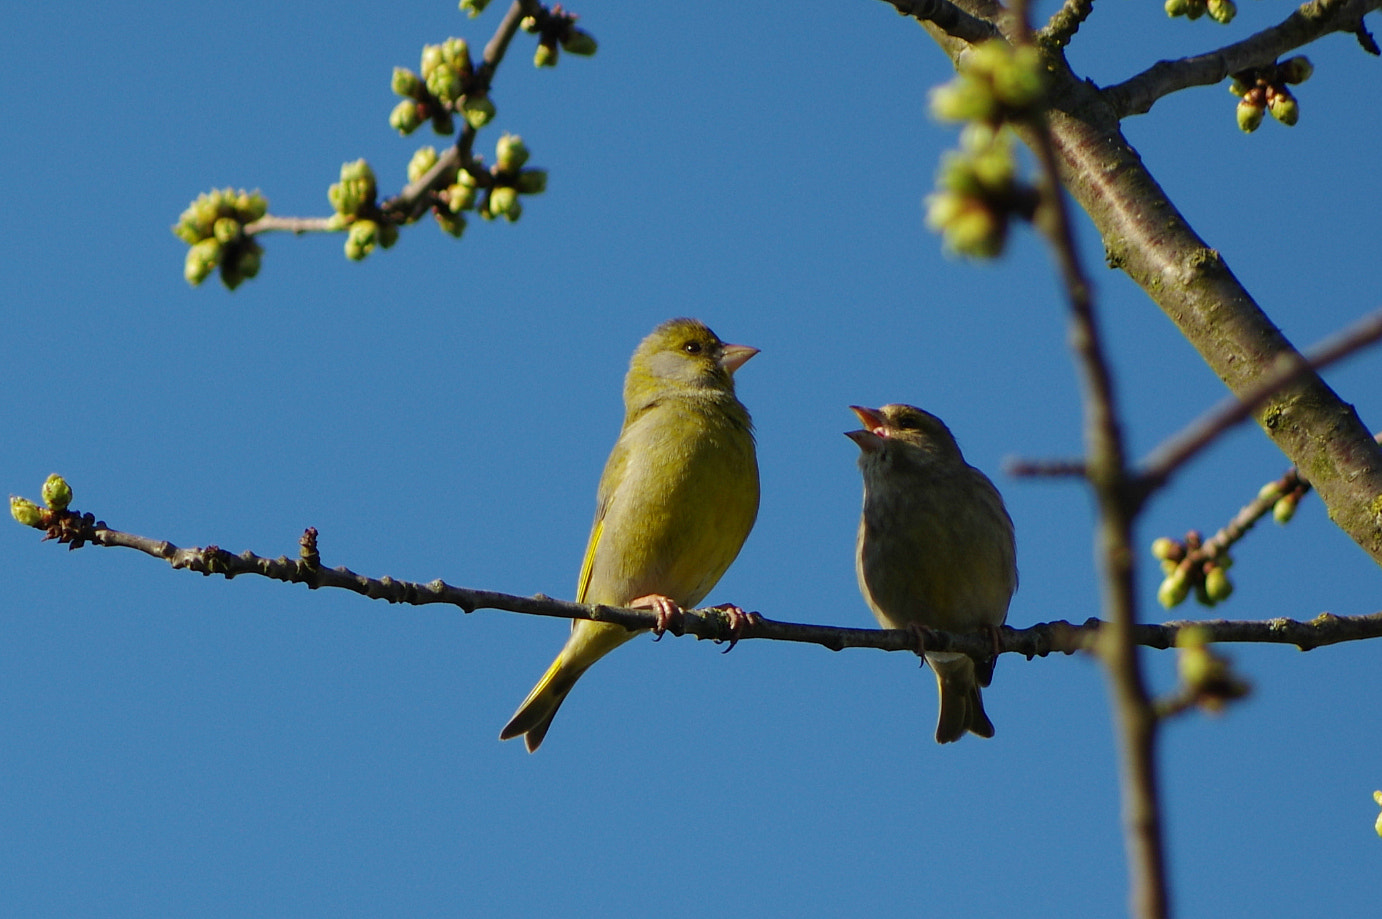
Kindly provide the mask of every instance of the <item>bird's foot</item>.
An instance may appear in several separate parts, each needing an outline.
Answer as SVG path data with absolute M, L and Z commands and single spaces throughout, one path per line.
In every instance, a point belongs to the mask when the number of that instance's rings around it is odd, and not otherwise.
M 652 630 L 657 641 L 669 630 L 675 635 L 683 635 L 682 611 L 679 605 L 671 599 L 662 595 L 653 594 L 638 598 L 628 604 L 629 609 L 647 609 L 655 612 L 656 620 Z
M 726 618 L 730 634 L 729 643 L 722 653 L 727 653 L 737 644 L 746 628 L 759 625 L 762 621 L 762 617 L 756 612 L 746 611 L 734 604 L 722 604 L 711 608 L 721 612 Z M 722 639 L 716 639 L 717 643 Z
M 916 643 L 915 653 L 917 653 L 921 661 L 921 666 L 925 665 L 926 661 L 927 641 L 929 636 L 933 634 L 931 629 L 917 623 L 913 622 L 907 624 L 905 628 L 912 636 Z

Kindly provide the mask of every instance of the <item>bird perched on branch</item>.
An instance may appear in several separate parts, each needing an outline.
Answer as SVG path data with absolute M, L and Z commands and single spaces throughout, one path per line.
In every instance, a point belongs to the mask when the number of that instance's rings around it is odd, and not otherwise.
M 683 610 L 699 604 L 732 563 L 754 524 L 759 502 L 759 482 L 751 419 L 734 392 L 733 373 L 758 351 L 754 348 L 723 343 L 706 325 L 694 319 L 680 318 L 662 323 L 640 343 L 632 356 L 624 387 L 625 416 L 622 430 L 606 464 L 598 488 L 596 513 L 579 577 L 576 599 L 581 603 L 654 610 L 660 634 Z M 565 646 L 502 731 L 501 740 L 523 735 L 529 753 L 540 746 L 555 714 L 580 676 L 596 661 L 638 633 L 614 624 L 575 619 Z M 740 628 L 748 616 L 737 607 L 723 606 L 733 629 Z
M 864 485 L 863 507 L 856 545 L 856 570 L 861 592 L 880 624 L 885 628 L 910 629 L 917 634 L 925 658 L 936 674 L 940 698 L 936 739 L 940 744 L 956 741 L 967 731 L 990 738 L 995 730 L 984 709 L 980 688 L 989 685 L 996 656 L 979 661 L 957 652 L 924 652 L 925 629 L 961 632 L 995 629 L 1005 621 L 1009 602 L 1018 582 L 1013 525 L 996 488 L 984 474 L 967 463 L 949 429 L 939 418 L 912 405 L 892 404 L 875 409 L 852 406 L 864 429 L 846 433 L 859 446 Z

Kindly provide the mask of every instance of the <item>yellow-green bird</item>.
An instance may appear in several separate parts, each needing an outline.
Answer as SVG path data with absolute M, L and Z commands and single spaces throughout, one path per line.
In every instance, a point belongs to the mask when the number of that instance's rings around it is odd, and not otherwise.
M 751 347 L 724 343 L 701 321 L 681 317 L 662 323 L 639 344 L 631 359 L 624 386 L 625 422 L 600 479 L 595 517 L 579 577 L 576 598 L 581 603 L 655 610 L 662 628 L 684 608 L 692 608 L 706 596 L 734 560 L 753 526 L 760 500 L 754 437 L 749 413 L 734 394 L 733 373 L 759 351 Z M 540 746 L 555 714 L 580 676 L 596 661 L 637 634 L 614 624 L 575 619 L 565 646 L 502 731 L 501 740 L 523 735 L 529 753 Z M 743 611 L 726 606 L 732 623 L 742 622 Z
M 886 628 L 964 632 L 996 628 L 1003 623 L 1018 581 L 1013 524 L 992 481 L 965 460 L 951 432 L 939 418 L 912 405 L 892 404 L 876 409 L 851 406 L 865 429 L 846 433 L 861 449 L 859 462 L 864 482 L 863 507 L 856 545 L 856 570 L 861 592 L 880 624 Z M 926 652 L 925 658 L 936 674 L 940 699 L 936 741 L 942 744 L 959 740 L 966 731 L 991 738 L 995 731 L 983 707 L 980 687 L 989 685 L 995 660 L 992 656 L 977 663 L 965 654 Z

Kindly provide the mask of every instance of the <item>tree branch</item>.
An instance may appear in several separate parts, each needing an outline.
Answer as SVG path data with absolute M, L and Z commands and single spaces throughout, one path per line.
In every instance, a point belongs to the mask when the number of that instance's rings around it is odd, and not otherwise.
M 989 22 L 971 15 L 947 0 L 886 0 L 902 15 L 917 19 L 924 25 L 931 24 L 946 34 L 970 44 L 976 44 L 999 36 L 997 28 Z
M 650 611 L 574 603 L 539 594 L 529 597 L 452 586 L 439 579 L 426 583 L 361 575 L 345 567 L 323 568 L 318 554 L 316 529 L 303 533 L 299 558 L 266 558 L 247 551 L 235 555 L 216 546 L 182 548 L 164 541 L 111 529 L 88 513 L 45 510 L 47 537 L 78 549 L 86 544 L 129 548 L 168 562 L 172 568 L 228 578 L 252 575 L 319 588 L 337 588 L 393 603 L 419 606 L 438 603 L 456 606 L 467 614 L 485 608 L 530 615 L 609 622 L 634 630 L 652 629 L 657 615 Z M 1131 631 L 1135 644 L 1163 650 L 1175 647 L 1177 633 L 1186 628 L 1203 629 L 1208 641 L 1292 644 L 1303 650 L 1337 643 L 1382 637 L 1382 611 L 1366 615 L 1340 616 L 1324 613 L 1307 622 L 1279 618 L 1262 621 L 1197 620 L 1138 625 Z M 723 611 L 711 608 L 685 611 L 678 634 L 719 642 L 758 639 L 816 644 L 834 651 L 853 648 L 916 652 L 916 636 L 908 630 L 861 629 L 787 622 L 758 617 L 735 636 Z M 1021 629 L 1002 626 L 997 633 L 998 652 L 1021 654 L 1028 658 L 1093 650 L 1109 624 L 1092 618 L 1077 626 L 1061 619 Z M 989 632 L 959 633 L 932 631 L 925 636 L 928 651 L 959 651 L 979 658 L 993 653 L 995 638 Z
M 1281 23 L 1238 42 L 1213 51 L 1172 61 L 1160 61 L 1141 73 L 1123 82 L 1101 90 L 1118 119 L 1145 113 L 1163 96 L 1190 87 L 1219 83 L 1235 72 L 1272 63 L 1283 54 L 1333 32 L 1360 32 L 1364 14 L 1382 8 L 1382 0 L 1312 0 L 1296 10 Z

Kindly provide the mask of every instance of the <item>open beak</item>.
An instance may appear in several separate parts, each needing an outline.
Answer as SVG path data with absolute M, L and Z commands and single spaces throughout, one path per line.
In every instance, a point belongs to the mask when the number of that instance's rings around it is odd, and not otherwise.
M 880 450 L 884 443 L 884 436 L 878 432 L 884 428 L 883 420 L 876 410 L 860 406 L 850 406 L 851 410 L 856 414 L 864 426 L 863 430 L 845 432 L 845 435 L 855 442 L 865 453 L 870 453 Z

